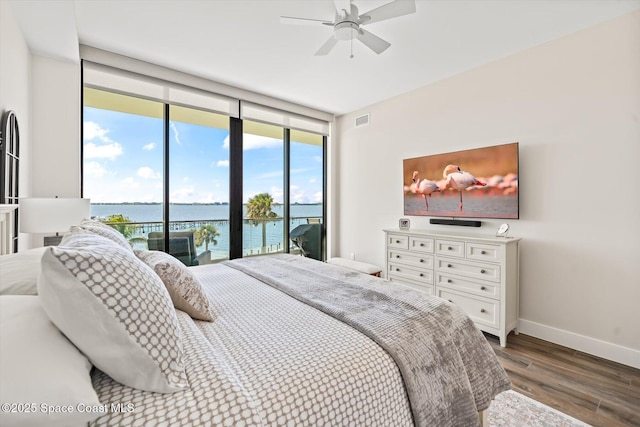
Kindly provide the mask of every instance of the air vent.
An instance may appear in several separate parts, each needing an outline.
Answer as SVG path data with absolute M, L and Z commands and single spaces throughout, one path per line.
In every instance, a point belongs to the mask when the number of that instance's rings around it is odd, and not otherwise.
M 370 114 L 368 113 L 366 114 L 356 118 L 355 121 L 355 126 L 358 127 L 364 126 L 369 124 L 370 122 Z

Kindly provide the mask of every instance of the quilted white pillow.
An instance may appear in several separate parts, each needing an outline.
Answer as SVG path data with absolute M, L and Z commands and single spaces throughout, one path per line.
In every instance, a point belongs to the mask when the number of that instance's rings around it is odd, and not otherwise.
M 3 405 L 0 415 L 0 426 L 64 426 L 84 424 L 95 419 L 103 413 L 82 411 L 86 407 L 97 407 L 101 404 L 93 387 L 90 375 L 91 364 L 87 359 L 51 322 L 42 308 L 38 296 L 8 295 L 0 297 L 0 401 Z M 50 406 L 66 407 L 67 412 L 57 412 L 47 411 Z
M 195 319 L 210 321 L 215 320 L 215 315 L 210 306 L 207 296 L 198 280 L 184 264 L 171 255 L 161 251 L 135 251 L 136 256 L 152 269 L 160 277 L 167 289 L 175 307 L 185 312 Z
M 89 359 L 94 365 L 120 383 L 142 390 L 165 393 L 179 391 L 189 387 L 184 369 L 182 341 L 176 313 L 166 289 L 159 277 L 130 251 L 96 236 L 94 246 L 87 244 L 87 237 L 77 236 L 82 245 L 73 248 L 73 239 L 69 239 L 66 247 L 50 247 L 44 253 L 42 260 L 42 271 L 38 283 L 38 290 L 43 307 L 53 322 Z
M 119 232 L 113 228 L 99 221 L 89 219 L 81 220 L 80 226 L 82 229 L 107 238 L 118 244 L 129 251 L 133 252 L 131 245 L 125 237 Z

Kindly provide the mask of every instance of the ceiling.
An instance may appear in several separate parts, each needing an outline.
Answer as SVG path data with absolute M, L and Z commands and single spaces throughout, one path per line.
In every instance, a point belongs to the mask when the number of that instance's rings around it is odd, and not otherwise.
M 328 56 L 314 56 L 315 51 L 331 36 L 331 28 L 326 26 L 285 25 L 280 23 L 280 15 L 333 20 L 335 3 L 331 0 L 73 0 L 10 0 L 13 11 L 32 53 L 51 57 L 79 61 L 78 44 L 84 44 L 172 68 L 220 82 L 340 115 L 471 69 L 640 8 L 640 0 L 416 0 L 416 13 L 369 25 L 366 29 L 391 43 L 391 47 L 378 56 L 355 40 L 351 59 L 349 41 L 340 42 Z M 353 0 L 362 13 L 389 2 L 389 0 Z

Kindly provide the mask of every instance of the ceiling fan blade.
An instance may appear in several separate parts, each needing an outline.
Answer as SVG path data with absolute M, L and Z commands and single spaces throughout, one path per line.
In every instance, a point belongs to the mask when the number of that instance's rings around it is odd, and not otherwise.
M 369 32 L 361 28 L 360 29 L 357 38 L 359 40 L 377 54 L 379 54 L 386 50 L 391 44 Z
M 349 0 L 334 0 L 334 3 L 339 16 L 343 18 L 348 14 L 351 12 L 351 1 Z
M 415 0 L 395 0 L 390 3 L 383 5 L 359 16 L 359 20 L 360 24 L 368 24 L 385 20 L 413 13 L 415 13 L 416 9 Z
M 320 48 L 315 54 L 315 56 L 323 56 L 328 54 L 338 42 L 338 40 L 334 38 L 333 34 Z
M 280 16 L 280 20 L 281 24 L 302 25 L 315 25 L 320 24 L 329 25 L 333 25 L 333 22 L 329 21 L 316 19 L 306 18 L 294 17 L 284 16 Z

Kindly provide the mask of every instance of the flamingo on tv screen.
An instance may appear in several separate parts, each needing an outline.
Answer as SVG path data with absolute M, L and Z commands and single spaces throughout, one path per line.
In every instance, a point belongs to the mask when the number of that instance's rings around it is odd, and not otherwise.
M 518 142 L 502 145 L 431 155 L 403 160 L 404 184 L 404 214 L 422 216 L 515 219 L 519 218 L 518 171 Z

